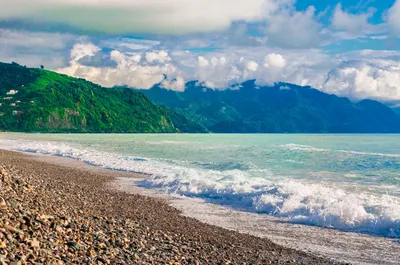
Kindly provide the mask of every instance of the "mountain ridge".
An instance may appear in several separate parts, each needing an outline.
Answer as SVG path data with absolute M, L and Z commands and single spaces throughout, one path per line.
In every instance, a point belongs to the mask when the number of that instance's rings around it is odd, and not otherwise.
M 254 80 L 249 80 L 239 85 L 223 90 L 214 90 L 200 85 L 195 81 L 187 82 L 185 91 L 177 92 L 163 89 L 158 85 L 149 90 L 140 90 L 156 103 L 173 109 L 189 118 L 201 123 L 211 131 L 217 133 L 400 133 L 400 117 L 392 109 L 377 101 L 366 99 L 355 103 L 347 98 L 325 93 L 319 90 L 287 83 L 277 83 L 272 86 L 257 86 Z
M 214 90 L 200 85 L 195 81 L 187 82 L 185 91 L 179 92 L 164 89 L 157 85 L 149 90 L 141 90 L 126 88 L 105 88 L 85 80 L 71 77 L 42 69 L 24 67 L 15 63 L 10 64 L 0 63 L 0 131 L 86 133 L 203 133 L 207 132 L 222 133 L 400 133 L 400 117 L 389 107 L 377 101 L 367 99 L 355 103 L 346 98 L 328 94 L 310 87 L 304 87 L 286 83 L 277 83 L 272 86 L 258 86 L 251 80 L 225 90 Z

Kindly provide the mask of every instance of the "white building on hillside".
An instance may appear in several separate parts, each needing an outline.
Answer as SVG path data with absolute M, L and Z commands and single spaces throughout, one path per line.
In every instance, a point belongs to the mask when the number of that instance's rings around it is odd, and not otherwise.
M 11 90 L 5 94 L 9 95 L 14 95 L 18 93 L 18 90 Z

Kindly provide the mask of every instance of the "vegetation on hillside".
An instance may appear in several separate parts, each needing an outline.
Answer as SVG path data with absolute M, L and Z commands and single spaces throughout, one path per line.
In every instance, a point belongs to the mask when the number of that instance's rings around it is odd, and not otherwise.
M 355 103 L 346 98 L 330 95 L 309 87 L 304 87 L 283 83 L 272 86 L 258 87 L 253 80 L 241 84 L 241 89 L 214 90 L 199 86 L 194 82 L 188 83 L 185 92 L 175 92 L 156 87 L 148 91 L 143 91 L 153 102 L 169 107 L 191 119 L 203 124 L 211 131 L 217 133 L 396 133 L 400 132 L 400 117 L 390 108 L 376 101 L 370 100 L 365 100 Z
M 36 132 L 69 132 L 142 133 L 206 132 L 202 125 L 192 122 L 185 117 L 167 108 L 153 104 L 144 94 L 127 88 L 105 88 L 87 81 L 58 74 L 47 70 L 26 68 L 15 63 L 11 64 L 0 63 L 0 130 L 7 131 Z
M 346 98 L 329 95 L 312 88 L 280 83 L 270 87 L 257 87 L 253 80 L 243 83 L 241 89 L 218 91 L 199 86 L 194 82 L 189 82 L 184 92 L 169 91 L 156 86 L 151 90 L 139 92 L 128 88 L 105 88 L 82 79 L 77 79 L 42 69 L 26 68 L 15 63 L 9 64 L 0 63 L 0 130 L 5 131 L 38 132 L 87 132 L 110 133 L 168 133 L 183 132 L 250 133 L 400 133 L 400 117 L 390 108 L 376 101 L 366 100 L 355 103 Z M 148 97 L 156 103 L 152 103 Z

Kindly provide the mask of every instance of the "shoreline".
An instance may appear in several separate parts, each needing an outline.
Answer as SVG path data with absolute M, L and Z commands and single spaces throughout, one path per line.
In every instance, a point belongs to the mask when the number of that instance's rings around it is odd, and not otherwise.
M 399 241 L 395 239 L 351 232 L 341 231 L 336 229 L 292 223 L 288 220 L 264 214 L 251 213 L 232 209 L 224 206 L 208 203 L 202 199 L 196 198 L 190 198 L 160 193 L 155 190 L 143 188 L 137 185 L 140 180 L 121 177 L 111 184 L 111 188 L 124 192 L 134 194 L 140 194 L 156 198 L 161 198 L 167 200 L 172 206 L 181 211 L 181 215 L 198 220 L 201 222 L 233 231 L 258 237 L 267 239 L 280 246 L 308 253 L 320 257 L 327 257 L 338 262 L 361 265 L 380 264 L 392 264 L 397 265 L 400 258 L 400 246 Z
M 48 259 L 57 260 L 58 264 L 80 264 L 86 261 L 90 264 L 166 264 L 311 264 L 336 264 L 332 260 L 277 245 L 269 240 L 228 230 L 218 227 L 202 223 L 192 218 L 182 216 L 180 211 L 169 205 L 167 201 L 142 195 L 113 191 L 107 185 L 118 177 L 138 178 L 138 174 L 101 169 L 57 157 L 35 156 L 8 151 L 0 151 L 2 169 L 9 178 L 1 185 L 14 186 L 22 181 L 32 188 L 27 191 L 22 190 L 16 194 L 7 193 L 7 189 L 0 189 L 0 195 L 6 202 L 9 210 L 16 206 L 11 202 L 19 200 L 19 215 L 36 212 L 43 216 L 51 216 L 56 220 L 67 220 L 66 232 L 58 234 L 56 244 L 47 237 L 56 233 L 59 226 L 53 227 L 44 222 L 40 224 L 50 230 L 43 234 L 36 231 L 28 231 L 24 234 L 32 234 L 38 238 L 21 241 L 16 233 L 0 232 L 11 236 L 12 240 L 6 240 L 6 248 L 12 248 L 8 251 L 0 250 L 5 260 L 21 261 L 21 255 L 10 255 L 13 247 L 25 249 L 30 247 L 38 260 L 48 261 Z M 9 223 L 15 228 L 24 232 L 27 228 L 25 223 L 15 221 L 16 216 L 12 218 L 7 215 L 2 215 L 2 225 Z M 108 241 L 99 243 L 99 234 L 87 232 L 93 227 L 109 237 Z M 45 254 L 36 249 L 36 241 L 41 246 L 48 246 Z M 121 233 L 124 235 L 124 243 L 116 240 Z M 22 256 L 27 259 L 28 252 Z M 77 243 L 79 248 L 72 247 Z
M 88 172 L 108 179 L 102 182 L 104 190 L 125 194 L 129 194 L 150 199 L 155 199 L 177 211 L 175 214 L 184 218 L 195 219 L 201 222 L 218 228 L 253 236 L 276 244 L 280 248 L 298 251 L 309 256 L 324 260 L 355 264 L 396 264 L 400 257 L 400 244 L 395 240 L 388 238 L 348 232 L 343 232 L 338 230 L 283 222 L 278 218 L 266 215 L 243 212 L 212 204 L 206 203 L 200 199 L 175 197 L 167 194 L 161 194 L 154 190 L 138 187 L 137 182 L 149 176 L 127 171 L 121 171 L 97 167 L 71 158 L 29 153 L 4 151 L 15 155 L 19 154 L 36 162 L 81 171 L 80 175 Z

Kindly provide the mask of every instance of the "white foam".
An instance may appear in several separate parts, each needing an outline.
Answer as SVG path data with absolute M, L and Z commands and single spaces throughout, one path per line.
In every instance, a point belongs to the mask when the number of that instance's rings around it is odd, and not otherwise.
M 331 258 L 337 261 L 360 265 L 385 264 L 397 264 L 400 259 L 400 245 L 396 239 L 393 239 L 362 234 L 342 232 L 334 229 L 326 229 L 313 226 L 308 226 L 289 223 L 283 218 L 262 214 L 249 213 L 241 211 L 236 211 L 219 205 L 204 203 L 204 199 L 190 198 L 182 196 L 170 196 L 158 193 L 153 190 L 141 188 L 137 186 L 138 181 L 130 178 L 117 178 L 110 186 L 126 193 L 139 194 L 166 199 L 175 207 L 182 211 L 183 215 L 200 220 L 202 222 L 247 234 L 268 238 L 277 244 L 302 251 L 309 252 Z
M 329 149 L 316 148 L 312 146 L 306 145 L 295 144 L 291 143 L 292 144 L 287 144 L 279 145 L 283 148 L 293 151 L 302 151 L 319 152 L 328 152 L 331 150 Z
M 400 154 L 389 154 L 383 153 L 369 152 L 365 152 L 346 150 L 337 150 L 320 148 L 312 147 L 314 146 L 296 144 L 290 143 L 292 144 L 284 144 L 279 146 L 282 148 L 287 149 L 293 151 L 297 151 L 318 152 L 338 152 L 352 154 L 359 155 L 374 156 L 389 157 L 396 158 L 400 158 Z
M 228 170 L 224 171 L 210 170 L 186 166 L 182 164 L 144 158 L 140 158 L 76 147 L 57 142 L 39 142 L 12 140 L 2 140 L 0 144 L 3 148 L 21 151 L 73 158 L 93 165 L 109 169 L 139 172 L 152 175 L 152 177 L 142 182 L 141 186 L 149 188 L 155 188 L 167 193 L 205 199 L 208 202 L 219 204 L 250 212 L 263 213 L 285 218 L 289 222 L 341 229 L 347 231 L 353 231 L 400 238 L 400 197 L 367 193 L 366 191 L 348 190 L 342 186 L 332 186 L 332 183 L 312 182 L 304 180 L 282 179 L 265 170 L 262 177 L 255 177 L 242 170 Z

